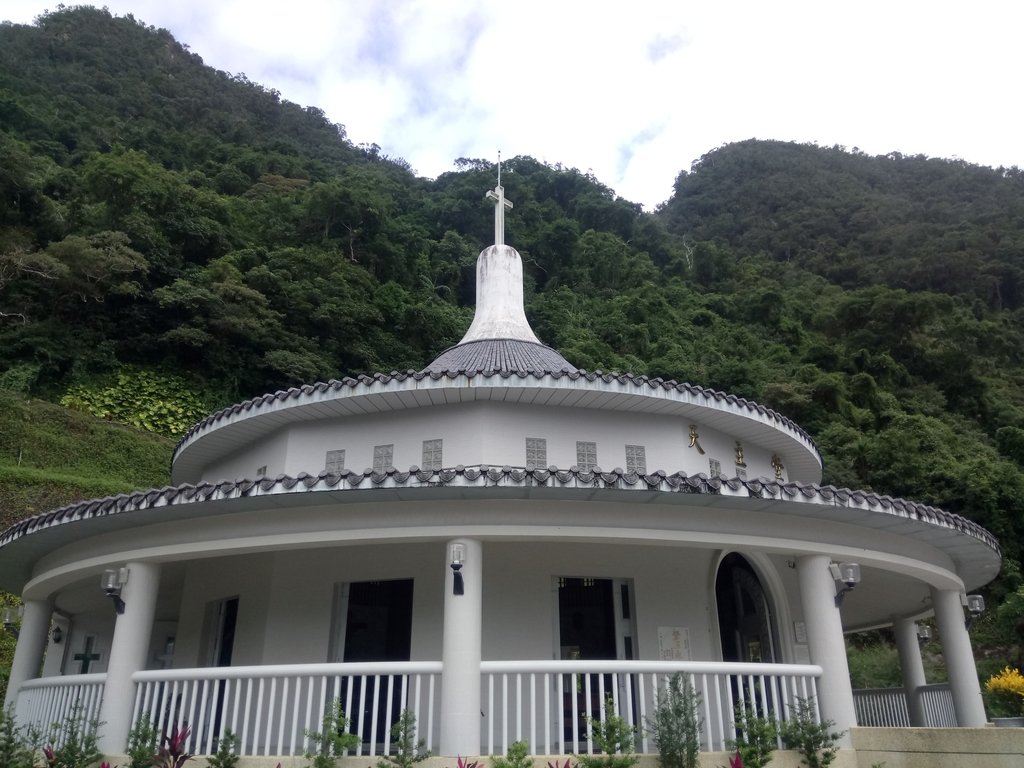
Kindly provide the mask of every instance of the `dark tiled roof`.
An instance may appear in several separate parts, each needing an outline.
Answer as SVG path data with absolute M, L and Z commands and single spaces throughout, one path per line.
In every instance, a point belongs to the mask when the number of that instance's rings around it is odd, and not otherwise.
M 0 534 L 0 547 L 34 532 L 75 521 L 109 516 L 141 510 L 254 496 L 310 492 L 449 486 L 466 487 L 554 487 L 651 491 L 719 495 L 812 503 L 860 510 L 914 520 L 961 533 L 980 541 L 996 553 L 1001 553 L 998 541 L 989 531 L 961 516 L 927 505 L 873 493 L 818 485 L 760 479 L 750 480 L 710 478 L 702 474 L 691 476 L 661 471 L 639 474 L 617 468 L 609 472 L 600 469 L 582 470 L 574 466 L 568 469 L 474 466 L 459 466 L 451 469 L 421 470 L 415 466 L 406 471 L 392 469 L 380 474 L 372 471 L 329 473 L 234 481 L 180 485 L 79 502 L 20 521 Z
M 423 372 L 522 372 L 526 373 L 577 372 L 577 368 L 569 363 L 556 351 L 546 345 L 514 339 L 487 339 L 462 343 L 443 351 Z
M 378 373 L 304 385 L 266 394 L 228 407 L 209 416 L 192 427 L 179 440 L 174 452 L 175 457 L 184 444 L 199 433 L 235 416 L 257 412 L 263 409 L 278 406 L 288 407 L 290 401 L 295 402 L 301 398 L 323 396 L 330 391 L 353 390 L 361 386 L 387 385 L 392 382 L 419 381 L 426 379 L 453 381 L 464 376 L 471 379 L 477 376 L 488 379 L 493 377 L 531 379 L 540 384 L 545 378 L 559 379 L 566 376 L 571 380 L 625 384 L 657 390 L 674 390 L 707 401 L 708 406 L 725 405 L 734 406 L 766 419 L 800 436 L 816 451 L 815 444 L 811 436 L 791 420 L 775 411 L 750 400 L 723 392 L 685 383 L 639 375 L 601 372 L 578 369 L 546 372 L 539 370 L 527 371 L 458 369 L 436 370 L 432 365 L 430 369 L 403 372 L 393 371 L 389 374 Z

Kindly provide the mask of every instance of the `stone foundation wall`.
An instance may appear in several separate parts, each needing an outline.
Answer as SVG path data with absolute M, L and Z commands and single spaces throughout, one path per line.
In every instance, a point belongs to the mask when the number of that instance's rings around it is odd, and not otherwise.
M 851 733 L 853 745 L 857 756 L 857 768 L 870 768 L 882 764 L 887 768 L 1019 768 L 1024 767 L 1024 728 L 988 728 L 854 728 Z

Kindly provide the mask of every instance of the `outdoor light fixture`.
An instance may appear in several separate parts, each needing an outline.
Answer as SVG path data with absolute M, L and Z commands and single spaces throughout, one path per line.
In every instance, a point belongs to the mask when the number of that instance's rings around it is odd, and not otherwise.
M 10 634 L 16 638 L 19 636 L 18 620 L 22 614 L 23 609 L 19 606 L 7 605 L 3 607 L 2 616 L 2 621 L 4 629 Z
M 128 568 L 120 568 L 118 569 L 108 569 L 103 572 L 101 580 L 101 587 L 105 594 L 112 599 L 117 614 L 123 614 L 125 609 L 125 603 L 120 596 L 123 586 L 127 582 L 128 576 Z
M 834 579 L 844 583 L 845 587 L 839 590 L 835 597 L 835 607 L 840 607 L 843 603 L 846 593 L 850 592 L 861 580 L 860 566 L 856 563 L 846 563 L 834 564 L 830 564 L 830 571 Z
M 922 625 L 917 628 L 917 638 L 920 645 L 924 645 L 931 640 L 932 634 L 930 625 Z
M 464 595 L 464 583 L 463 576 L 461 572 L 463 565 L 465 554 L 465 548 L 463 544 L 457 543 L 452 545 L 451 550 L 451 562 L 450 566 L 453 572 L 453 595 Z
M 63 641 L 64 633 L 62 629 L 59 625 L 55 625 L 52 631 L 51 636 L 52 640 L 54 644 L 59 644 Z
M 969 631 L 974 621 L 985 611 L 985 601 L 982 595 L 976 594 L 966 595 L 966 601 L 965 605 L 968 615 L 965 624 L 965 628 Z

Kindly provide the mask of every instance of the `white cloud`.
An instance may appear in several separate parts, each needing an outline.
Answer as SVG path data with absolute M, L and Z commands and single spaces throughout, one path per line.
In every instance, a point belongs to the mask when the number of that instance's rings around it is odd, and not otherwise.
M 423 175 L 434 176 L 451 169 L 454 158 L 524 154 L 593 172 L 617 193 L 651 207 L 668 198 L 674 178 L 697 158 L 723 143 L 754 137 L 857 146 L 869 153 L 901 152 L 951 157 L 992 165 L 1024 165 L 1024 146 L 1017 137 L 1022 111 L 1015 96 L 1017 57 L 1014 36 L 1024 20 L 1024 7 L 1012 3 L 888 2 L 865 0 L 855 5 L 802 0 L 733 3 L 634 0 L 626 5 L 528 0 L 505 4 L 481 0 L 293 1 L 105 0 L 111 10 L 169 30 L 214 68 L 244 74 L 297 103 L 321 107 L 333 121 L 344 123 L 353 142 L 377 142 L 387 154 L 404 157 Z M 32 0 L 8 0 L 0 6 L 0 17 L 26 23 L 50 4 Z

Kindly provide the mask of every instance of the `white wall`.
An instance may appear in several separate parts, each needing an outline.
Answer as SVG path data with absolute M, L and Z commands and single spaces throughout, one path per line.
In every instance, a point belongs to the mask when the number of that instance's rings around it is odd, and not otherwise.
M 181 607 L 179 614 L 174 663 L 175 668 L 206 666 L 206 649 L 200 646 L 208 603 L 237 596 L 239 601 L 235 640 L 232 655 L 232 664 L 236 666 L 263 663 L 264 630 L 268 621 L 268 601 L 273 575 L 273 556 L 269 554 L 255 554 L 189 562 L 186 572 Z
M 719 659 L 720 647 L 710 628 L 713 593 L 706 582 L 717 554 L 713 550 L 590 545 L 484 542 L 483 659 L 555 659 L 557 596 L 552 580 L 557 576 L 631 579 L 634 586 L 637 658 L 658 658 L 658 627 L 687 627 L 695 660 Z M 246 581 L 242 565 L 274 572 L 273 583 L 268 585 L 267 600 L 255 605 L 259 598 L 238 586 L 234 592 L 226 587 L 195 596 L 183 606 L 176 666 L 188 666 L 197 655 L 196 641 L 187 639 L 198 635 L 206 599 L 240 593 L 239 625 L 234 664 L 314 663 L 328 660 L 334 585 L 341 582 L 410 578 L 414 579 L 412 660 L 439 660 L 443 617 L 444 543 L 428 544 L 290 551 L 276 554 L 272 566 L 265 557 L 257 563 L 250 558 L 232 558 L 241 581 Z M 210 564 L 195 564 L 186 581 L 190 584 L 214 571 Z M 252 614 L 266 615 L 265 626 L 242 622 L 247 606 Z M 245 637 L 252 630 L 259 638 Z
M 372 466 L 374 445 L 394 444 L 393 466 L 403 471 L 422 464 L 422 442 L 429 439 L 443 439 L 443 467 L 463 465 L 525 466 L 525 437 L 546 438 L 549 463 L 564 469 L 577 464 L 576 441 L 597 442 L 597 464 L 603 469 L 626 468 L 625 445 L 645 445 L 647 470 L 709 474 L 709 459 L 717 458 L 726 477 L 735 477 L 735 438 L 698 423 L 699 443 L 705 454 L 689 447 L 689 418 L 578 408 L 560 408 L 496 402 L 475 402 L 296 424 L 285 428 L 268 439 L 206 469 L 202 478 L 211 481 L 254 477 L 256 467 L 268 465 L 268 475 L 309 473 L 314 475 L 324 470 L 326 451 L 344 449 L 347 470 L 361 471 Z M 743 444 L 748 477 L 774 477 L 771 452 L 747 442 Z

